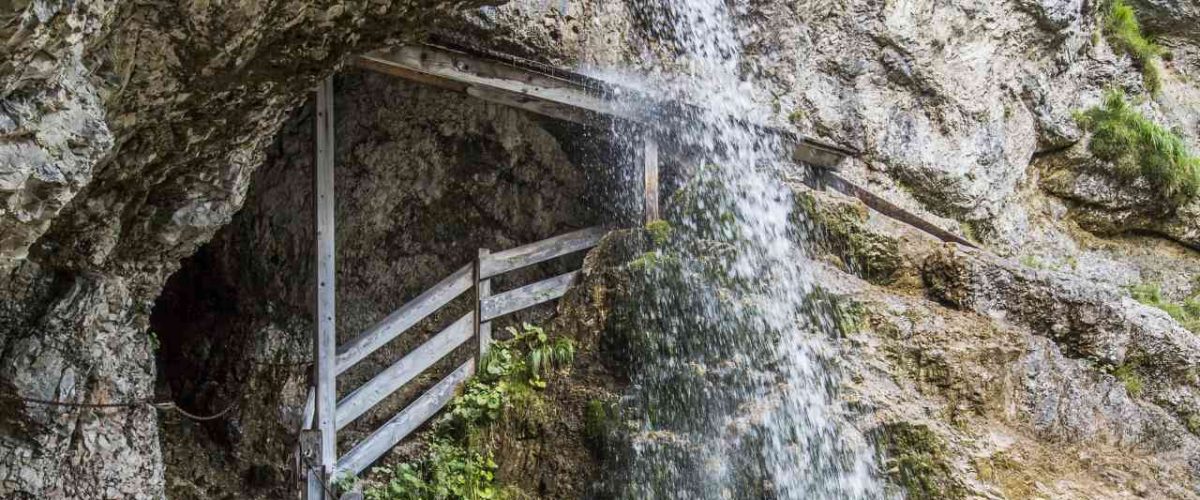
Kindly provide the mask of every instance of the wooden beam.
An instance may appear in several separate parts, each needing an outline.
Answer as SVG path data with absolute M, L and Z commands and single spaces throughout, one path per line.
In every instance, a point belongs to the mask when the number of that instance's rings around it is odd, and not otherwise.
M 826 171 L 821 174 L 819 183 L 849 196 L 855 197 L 872 209 L 884 215 L 917 228 L 943 241 L 957 243 L 973 248 L 978 248 L 975 244 L 956 234 L 946 230 L 910 212 L 831 172 Z
M 690 104 L 658 101 L 639 91 L 605 83 L 596 83 L 595 88 L 582 85 L 578 82 L 541 73 L 531 69 L 477 55 L 430 45 L 411 45 L 378 50 L 358 57 L 356 64 L 362 68 L 469 94 L 482 99 L 577 123 L 590 124 L 606 124 L 614 118 L 644 125 L 648 128 L 666 131 L 680 124 L 662 123 L 676 116 L 694 116 L 693 113 L 669 111 L 694 107 Z M 794 160 L 823 168 L 835 168 L 845 157 L 857 154 L 850 150 L 808 138 L 802 138 L 782 129 L 745 123 L 770 134 L 776 134 L 792 144 Z
M 561 297 L 573 283 L 580 271 L 573 271 L 567 273 L 486 298 L 481 304 L 481 319 L 486 321 L 542 303 Z
M 359 336 L 338 349 L 336 361 L 338 375 L 344 371 L 454 299 L 471 288 L 473 265 L 469 264 L 459 269 L 443 280 L 404 305 Z
M 314 349 L 315 380 L 317 388 L 315 400 L 317 429 L 321 431 L 320 462 L 328 476 L 336 462 L 336 435 L 334 423 L 336 392 L 335 379 L 336 325 L 335 282 L 335 217 L 333 80 L 331 75 L 320 82 L 317 93 L 316 137 L 317 147 L 316 170 L 314 174 L 316 255 L 316 294 Z
M 340 430 L 442 358 L 472 337 L 475 313 L 469 312 L 436 335 L 384 370 L 369 381 L 343 398 L 337 405 L 336 429 Z
M 461 365 L 453 372 L 344 455 L 338 463 L 336 469 L 339 474 L 352 474 L 356 476 L 444 407 L 453 397 L 456 390 L 475 370 L 475 360 L 471 359 Z
M 296 457 L 299 475 L 302 479 L 301 491 L 303 500 L 322 500 L 325 496 L 325 475 L 321 469 L 320 460 L 320 450 L 322 439 L 320 430 L 302 430 L 299 435 L 299 440 Z
M 659 175 L 658 146 L 656 140 L 647 132 L 643 138 L 643 183 L 644 215 L 646 223 L 659 220 Z
M 489 249 L 480 249 L 475 264 L 475 285 L 477 293 L 475 307 L 475 333 L 478 343 L 478 357 L 481 367 L 491 343 L 491 322 L 482 320 L 481 310 L 483 301 L 491 296 L 491 283 L 490 278 L 482 278 L 481 266 L 490 253 Z
M 595 226 L 550 238 L 537 242 L 488 255 L 480 255 L 480 278 L 485 279 L 575 252 L 585 250 L 595 246 L 607 232 L 603 227 Z

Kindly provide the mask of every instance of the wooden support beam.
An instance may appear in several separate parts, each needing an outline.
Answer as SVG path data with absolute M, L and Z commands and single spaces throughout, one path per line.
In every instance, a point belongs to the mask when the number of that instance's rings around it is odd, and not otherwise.
M 486 321 L 542 303 L 561 297 L 573 283 L 580 270 L 567 273 L 486 298 L 481 303 L 481 319 Z
M 342 399 L 337 405 L 336 422 L 336 429 L 340 430 L 442 358 L 472 337 L 475 313 L 469 312 L 433 337 Z
M 471 288 L 472 282 L 473 264 L 464 266 L 391 314 L 355 339 L 340 347 L 337 354 L 337 374 L 341 373 L 454 299 Z
M 336 406 L 335 365 L 336 340 L 335 321 L 335 216 L 333 82 L 332 77 L 328 77 L 320 82 L 317 93 L 316 137 L 317 147 L 314 177 L 316 254 L 316 295 L 314 348 L 316 427 L 321 432 L 320 463 L 328 477 L 336 461 L 336 436 L 334 419 Z
M 693 107 L 686 103 L 656 101 L 644 93 L 610 84 L 597 84 L 598 88 L 586 87 L 578 82 L 545 74 L 506 62 L 498 61 L 482 56 L 430 45 L 410 45 L 379 50 L 357 57 L 356 64 L 362 68 L 469 94 L 485 100 L 519 108 L 554 118 L 585 124 L 605 124 L 615 119 L 641 124 L 651 129 L 669 130 L 675 124 L 662 122 L 676 117 L 694 116 L 694 113 L 675 113 L 668 110 Z M 785 130 L 746 123 L 767 133 L 779 135 L 792 144 L 794 159 L 817 167 L 834 168 L 847 156 L 856 154 L 849 150 L 807 138 L 800 138 Z
M 337 465 L 337 473 L 358 475 L 380 457 L 440 410 L 452 399 L 456 390 L 475 370 L 475 360 L 471 359 L 461 365 L 453 372 L 344 455 Z
M 568 233 L 530 244 L 491 254 L 481 254 L 479 258 L 480 278 L 485 279 L 575 252 L 585 250 L 595 246 L 607 232 L 605 228 L 597 226 Z
M 491 321 L 482 320 L 481 310 L 483 301 L 491 296 L 491 278 L 484 278 L 482 272 L 482 265 L 491 252 L 487 249 L 480 249 L 475 264 L 475 286 L 477 293 L 475 307 L 475 334 L 478 344 L 478 351 L 479 367 L 482 368 L 483 362 L 491 344 Z
M 871 192 L 831 172 L 822 172 L 818 183 L 841 193 L 857 198 L 872 209 L 884 215 L 917 228 L 943 241 L 956 243 L 973 248 L 978 248 L 975 244 L 956 234 L 941 228 Z
M 296 466 L 302 481 L 301 491 L 303 500 L 321 500 L 325 495 L 324 485 L 325 481 L 325 474 L 321 469 L 320 460 L 321 434 L 320 430 L 302 430 L 299 435 L 299 440 L 296 457 L 297 461 Z
M 644 214 L 646 224 L 660 219 L 659 208 L 659 158 L 658 145 L 653 136 L 646 132 L 643 138 L 643 184 Z

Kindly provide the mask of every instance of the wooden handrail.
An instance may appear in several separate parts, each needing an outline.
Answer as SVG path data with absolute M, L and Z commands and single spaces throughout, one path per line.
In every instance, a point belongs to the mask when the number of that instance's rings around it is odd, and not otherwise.
M 336 469 L 338 474 L 352 474 L 357 476 L 367 467 L 444 407 L 452 398 L 456 389 L 475 371 L 475 360 L 472 358 L 463 364 L 365 439 L 357 444 L 338 461 Z
M 471 289 L 473 265 L 469 264 L 459 269 L 367 330 L 362 335 L 338 348 L 336 362 L 339 375 L 347 369 L 436 311 L 465 292 Z
M 336 416 L 336 429 L 340 430 L 442 358 L 471 338 L 473 333 L 474 313 L 469 312 L 458 320 L 396 362 L 338 402 Z
M 486 298 L 481 301 L 480 313 L 482 321 L 487 321 L 561 297 L 574 281 L 579 271 L 570 272 Z
M 480 279 L 485 279 L 509 272 L 575 252 L 588 249 L 597 245 L 607 231 L 602 227 L 596 226 L 561 235 L 530 244 L 491 254 L 480 256 Z

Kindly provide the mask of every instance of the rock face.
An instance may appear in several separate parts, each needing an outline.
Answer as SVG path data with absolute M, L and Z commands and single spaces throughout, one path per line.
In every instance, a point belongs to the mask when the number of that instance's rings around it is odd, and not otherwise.
M 432 27 L 496 49 L 592 72 L 672 72 L 666 33 L 644 24 L 654 3 L 521 0 L 475 10 L 480 2 L 145 2 L 32 0 L 0 5 L 0 379 L 0 496 L 18 498 L 278 497 L 285 482 L 287 436 L 304 382 L 310 265 L 306 196 L 311 112 L 301 107 L 308 89 L 349 55 Z M 1155 193 L 1115 183 L 1089 156 L 1071 113 L 1094 104 L 1109 85 L 1143 93 L 1141 75 L 1102 35 L 1097 3 L 1074 0 L 847 2 L 757 2 L 737 6 L 736 18 L 747 29 L 745 75 L 778 124 L 860 150 L 842 174 L 951 229 L 979 240 L 986 253 L 944 249 L 843 199 L 808 193 L 811 206 L 837 223 L 826 228 L 829 284 L 865 305 L 867 330 L 851 339 L 857 395 L 895 437 L 883 440 L 904 471 L 925 470 L 941 491 L 1016 497 L 1196 496 L 1196 338 L 1162 313 L 1130 301 L 1121 288 L 1153 279 L 1175 300 L 1195 292 L 1198 210 L 1195 200 L 1170 218 L 1156 217 L 1139 202 Z M 503 248 L 599 221 L 592 199 L 620 197 L 590 171 L 623 175 L 600 133 L 572 128 L 438 91 L 351 72 L 340 78 L 339 165 L 341 253 L 339 330 L 349 337 L 470 258 L 478 247 Z M 1169 52 L 1163 95 L 1140 104 L 1146 115 L 1180 132 L 1196 151 L 1200 61 L 1195 5 L 1171 0 L 1130 1 Z M 64 408 L 12 401 L 11 396 L 92 404 L 135 403 L 170 395 L 191 411 L 214 413 L 237 401 L 230 416 L 200 425 L 146 407 Z M 391 351 L 346 377 L 353 384 L 390 359 Z M 419 328 L 423 336 L 458 309 Z
M 442 2 L 236 3 L 38 2 L 7 4 L 1 14 L 5 43 L 0 52 L 0 194 L 0 267 L 3 271 L 4 309 L 0 332 L 4 394 L 81 403 L 139 402 L 154 397 L 148 329 L 150 307 L 166 278 L 240 207 L 253 171 L 281 123 L 316 79 L 332 71 L 344 54 L 358 52 L 391 36 L 412 35 L 451 6 Z M 5 439 L 0 446 L 0 495 L 7 497 L 149 498 L 162 496 L 162 470 L 155 413 L 143 406 L 130 410 L 78 410 L 14 403 L 4 412 Z

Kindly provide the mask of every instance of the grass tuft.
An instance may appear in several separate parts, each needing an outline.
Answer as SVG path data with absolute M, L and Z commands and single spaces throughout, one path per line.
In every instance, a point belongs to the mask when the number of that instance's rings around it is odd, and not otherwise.
M 1105 32 L 1108 36 L 1110 43 L 1117 49 L 1126 53 L 1142 68 L 1145 85 L 1152 95 L 1156 95 L 1161 91 L 1162 81 L 1161 77 L 1160 58 L 1165 51 L 1144 35 L 1134 9 L 1122 0 L 1110 0 L 1105 17 Z
M 1191 155 L 1183 141 L 1177 134 L 1142 116 L 1126 99 L 1124 93 L 1119 90 L 1111 89 L 1105 93 L 1102 104 L 1076 116 L 1080 126 L 1093 134 L 1089 148 L 1093 155 L 1114 165 L 1118 175 L 1127 181 L 1143 177 L 1173 208 L 1192 200 L 1200 189 L 1200 159 Z
M 1164 298 L 1158 285 L 1149 283 L 1135 286 L 1130 289 L 1132 298 L 1142 303 L 1162 310 L 1168 314 L 1186 328 L 1195 333 L 1200 333 L 1200 293 L 1177 303 Z

